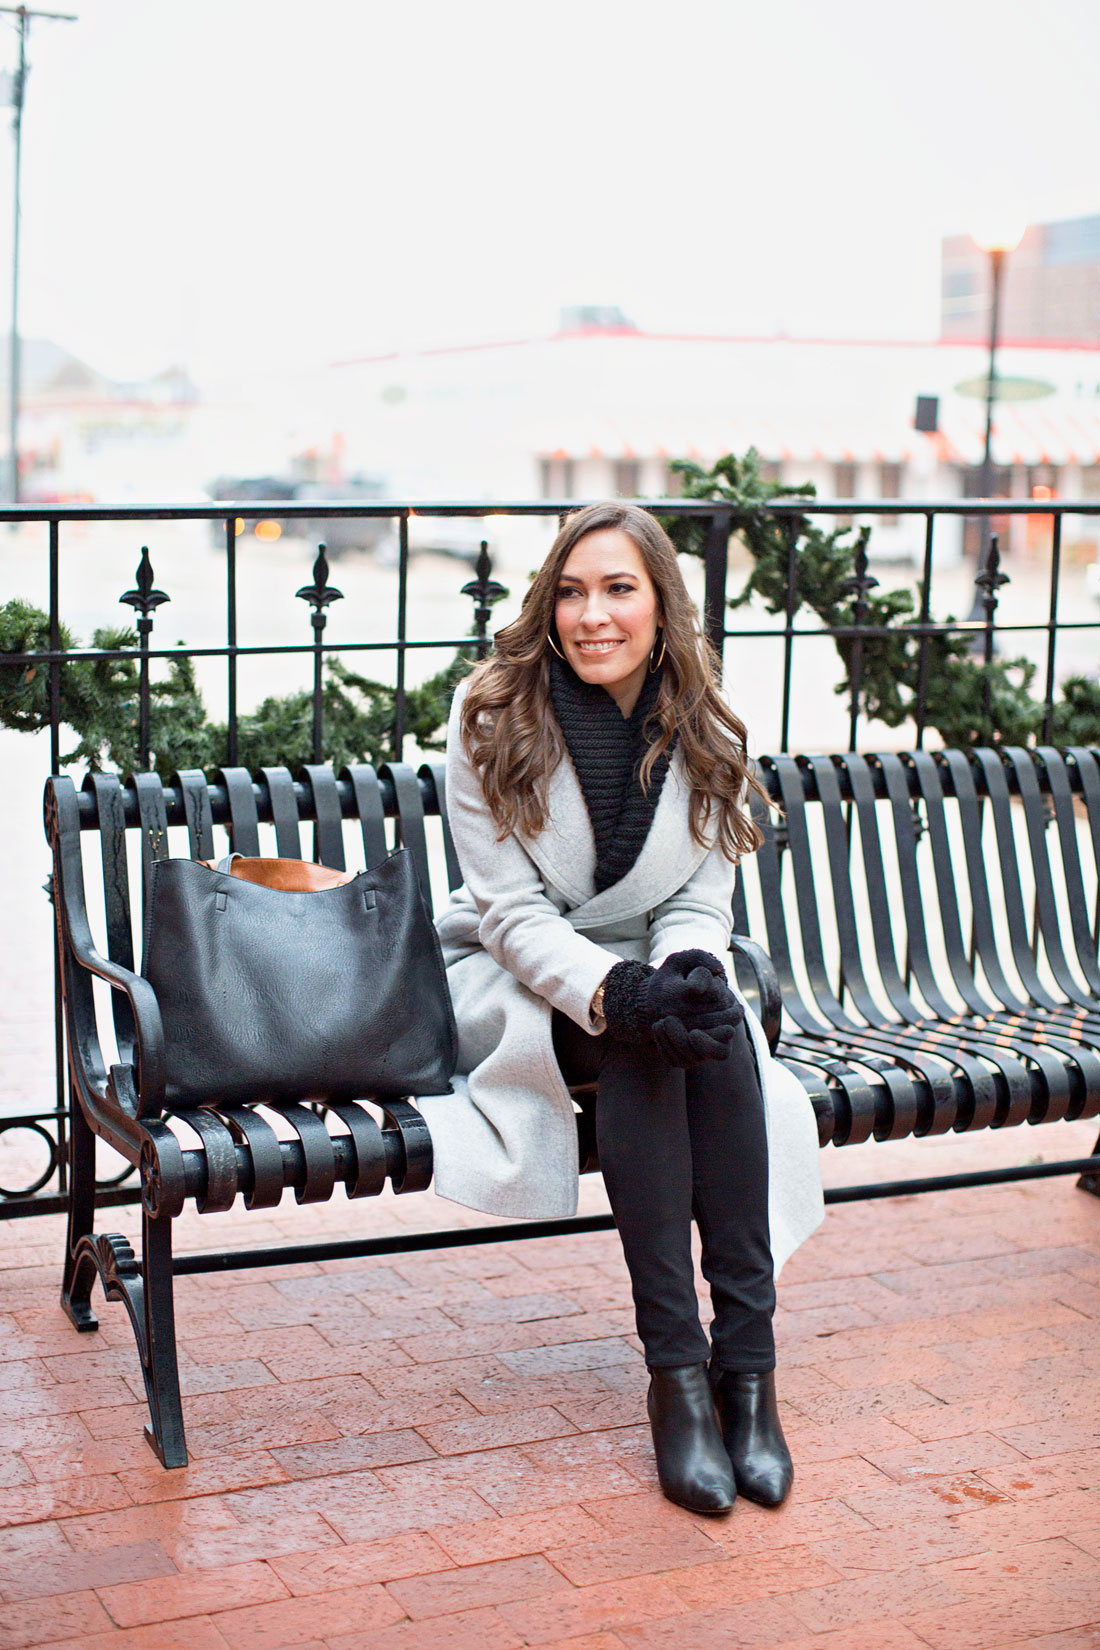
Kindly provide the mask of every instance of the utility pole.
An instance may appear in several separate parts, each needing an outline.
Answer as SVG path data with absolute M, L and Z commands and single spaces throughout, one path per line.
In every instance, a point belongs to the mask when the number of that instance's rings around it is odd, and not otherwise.
M 14 188 L 9 397 L 9 459 L 10 473 L 9 490 L 12 503 L 19 503 L 18 445 L 18 428 L 20 389 L 20 343 L 18 323 L 22 128 L 26 78 L 26 44 L 29 20 L 33 17 L 55 20 L 77 21 L 76 15 L 0 5 L 0 12 L 18 17 L 19 47 L 18 65 L 12 84 L 11 100 L 13 112 L 14 156 Z

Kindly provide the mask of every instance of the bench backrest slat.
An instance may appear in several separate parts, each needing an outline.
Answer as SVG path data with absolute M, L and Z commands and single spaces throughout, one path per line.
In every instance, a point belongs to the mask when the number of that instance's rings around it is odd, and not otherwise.
M 890 804 L 903 905 L 908 962 L 919 992 L 935 1016 L 949 1019 L 957 1010 L 946 997 L 933 969 L 924 914 L 925 908 L 918 865 L 916 820 L 906 772 L 900 758 L 892 753 L 881 753 L 876 760 L 884 779 Z
M 129 970 L 135 969 L 123 789 L 116 774 L 92 773 L 85 778 L 83 789 L 94 794 L 100 825 L 100 841 L 108 957 Z M 121 992 L 111 992 L 111 1003 L 116 1037 L 122 1059 L 129 1060 L 134 1042 L 134 1022 L 128 999 Z
M 313 859 L 336 870 L 346 870 L 341 803 L 332 767 L 321 765 L 306 765 L 301 772 L 312 796 L 314 825 L 313 836 Z
M 867 757 L 855 753 L 845 753 L 839 760 L 847 779 L 856 814 L 877 970 L 891 1006 L 903 1022 L 915 1023 L 922 1015 L 905 986 L 898 964 L 896 946 L 897 932 L 896 917 L 889 898 L 875 796 L 874 779 Z
M 463 879 L 449 824 L 449 815 L 446 792 L 445 763 L 439 759 L 423 762 L 418 771 L 418 778 L 425 783 L 442 823 L 448 889 L 452 892 L 461 885 Z
M 753 860 L 762 899 L 766 934 L 765 947 L 776 971 L 786 1010 L 801 1030 L 812 1032 L 824 1030 L 824 1026 L 803 1002 L 795 978 L 791 949 L 786 923 L 783 893 L 783 867 L 781 863 L 774 817 L 758 797 L 753 796 L 751 803 L 754 820 L 761 830 L 764 839 Z M 771 788 L 775 776 L 766 757 L 761 759 L 761 774 Z
M 1018 747 L 1008 747 L 1005 753 L 1012 764 L 1023 806 L 1035 885 L 1035 897 L 1040 931 L 1048 965 L 1059 987 L 1070 1000 L 1085 1003 L 1086 999 L 1070 969 L 1063 949 L 1046 838 L 1046 816 L 1033 757 L 1028 750 Z
M 399 844 L 410 851 L 416 868 L 422 892 L 430 910 L 432 901 L 425 829 L 423 797 L 414 771 L 407 764 L 396 763 L 385 765 L 378 770 L 384 784 L 387 780 L 393 785 L 397 811 Z
M 856 1008 L 870 1025 L 883 1026 L 887 1021 L 872 996 L 866 979 L 861 951 L 853 888 L 852 846 L 849 819 L 841 800 L 838 772 L 830 756 L 813 756 L 807 760 L 824 816 L 824 825 L 843 982 Z
M 999 870 L 999 890 L 1005 913 L 1014 967 L 1027 993 L 1035 1002 L 1048 1009 L 1057 1007 L 1057 1001 L 1044 986 L 1039 976 L 1031 946 L 1018 859 L 1008 776 L 999 754 L 993 749 L 984 746 L 974 753 L 984 782 L 985 796 L 993 818 Z
M 388 852 L 385 827 L 385 810 L 381 786 L 375 768 L 370 764 L 354 764 L 342 770 L 340 779 L 351 784 L 362 835 L 365 865 L 367 869 L 374 869 L 384 861 Z
M 983 846 L 983 814 L 988 799 L 979 798 L 974 780 L 974 772 L 964 752 L 952 749 L 943 754 L 943 760 L 957 806 L 969 886 L 974 950 L 983 968 L 990 989 L 1003 1008 L 1016 1013 L 1026 1012 L 1027 1005 L 1013 990 L 1007 979 L 997 946 L 993 917 L 993 907 Z
M 1095 864 L 1100 868 L 1100 753 L 1085 747 L 1069 747 L 1066 753 L 1071 760 L 1080 786 L 1080 792 L 1086 813 Z M 1100 881 L 1098 881 L 1095 914 L 1092 932 L 1092 947 L 1100 946 Z
M 935 890 L 948 967 L 954 986 L 968 1009 L 975 1014 L 987 1014 L 993 1007 L 982 994 L 968 960 L 957 894 L 957 881 L 948 831 L 941 774 L 932 756 L 927 751 L 915 751 L 905 758 L 914 769 L 924 807 L 930 846 Z
M 1070 925 L 1079 966 L 1091 992 L 1100 993 L 1100 969 L 1097 965 L 1096 949 L 1092 942 L 1076 824 L 1076 815 L 1067 767 L 1061 753 L 1050 747 L 1038 749 L 1036 754 L 1044 765 L 1054 811 L 1069 910 Z
M 299 808 L 292 778 L 287 769 L 282 767 L 266 767 L 261 770 L 268 793 L 271 820 L 275 828 L 277 857 L 290 858 L 301 858 L 301 843 L 299 825 Z
M 169 857 L 168 829 L 166 808 L 162 782 L 155 773 L 138 773 L 130 776 L 126 785 L 135 792 L 140 822 L 144 890 L 147 895 L 150 869 L 154 861 Z
M 213 826 L 208 787 L 205 774 L 202 770 L 183 770 L 172 775 L 170 782 L 179 788 L 182 796 L 187 825 L 190 855 L 194 859 L 211 859 L 214 853 Z
M 845 1016 L 828 975 L 818 909 L 805 793 L 801 771 L 792 756 L 780 755 L 770 759 L 778 781 L 788 834 L 803 959 L 815 1001 L 827 1018 L 835 1023 L 845 1021 Z
M 234 767 L 219 769 L 218 779 L 225 787 L 229 810 L 229 834 L 232 851 L 251 858 L 260 854 L 260 845 L 256 796 L 252 779 L 247 769 Z

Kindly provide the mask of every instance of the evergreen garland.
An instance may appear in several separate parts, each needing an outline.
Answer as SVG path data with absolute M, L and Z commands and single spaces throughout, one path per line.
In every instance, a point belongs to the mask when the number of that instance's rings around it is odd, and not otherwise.
M 107 766 L 126 774 L 139 767 L 139 661 L 135 658 L 65 661 L 60 668 L 60 721 L 78 734 L 78 743 L 61 757 L 63 765 L 83 760 L 93 772 Z M 228 759 L 228 728 L 224 722 L 209 722 L 191 659 L 173 656 L 150 682 L 150 749 L 155 769 L 163 778 L 186 767 L 212 770 Z M 323 690 L 325 759 L 337 766 L 366 760 L 377 764 L 394 758 L 396 690 L 353 671 L 337 656 L 326 657 Z M 49 727 L 49 665 L 3 665 L 3 655 L 46 652 L 50 646 L 48 614 L 17 598 L 0 607 L 0 726 L 32 733 Z M 293 771 L 312 760 L 313 694 L 305 689 L 283 697 L 268 696 L 256 710 L 238 717 L 238 763 L 252 771 L 262 766 L 287 766 Z M 420 686 L 406 690 L 405 730 L 421 749 L 441 749 L 454 688 L 470 668 L 475 649 L 461 648 L 447 667 Z M 137 634 L 128 627 L 96 629 L 90 646 L 97 651 L 136 650 Z M 70 631 L 61 627 L 60 650 L 69 652 L 78 646 Z
M 861 637 L 859 712 L 895 728 L 915 715 L 920 670 L 921 640 L 907 628 L 920 619 L 912 590 L 876 591 L 860 578 L 870 528 L 824 530 L 802 515 L 794 517 L 796 598 L 828 627 L 852 626 L 862 591 L 860 622 L 894 634 Z M 1045 707 L 1030 694 L 1036 668 L 1029 660 L 995 658 L 989 666 L 972 656 L 970 634 L 928 636 L 925 651 L 925 719 L 947 746 L 1031 744 L 1041 736 Z M 786 612 L 790 519 L 769 509 L 774 499 L 815 498 L 813 483 L 792 487 L 764 480 L 755 448 L 740 459 L 729 453 L 708 470 L 689 460 L 673 461 L 685 499 L 718 500 L 731 506 L 731 522 L 754 561 L 749 577 L 728 605 L 738 609 L 758 595 L 773 616 Z M 60 721 L 76 733 L 79 741 L 61 760 L 131 772 L 138 766 L 139 662 L 132 657 L 66 661 L 60 668 Z M 156 771 L 165 777 L 182 768 L 214 769 L 228 758 L 228 727 L 208 720 L 191 659 L 165 660 L 150 683 L 150 746 Z M 335 655 L 326 657 L 323 689 L 325 760 L 337 764 L 393 760 L 396 689 L 361 675 Z M 0 606 L 0 726 L 33 733 L 49 726 L 49 667 L 45 664 L 3 665 L 3 655 L 50 651 L 49 620 L 45 612 L 17 597 Z M 266 698 L 256 710 L 238 717 L 238 762 L 251 770 L 264 766 L 299 767 L 312 759 L 312 694 L 306 690 Z M 474 646 L 460 648 L 448 666 L 405 696 L 405 730 L 421 750 L 442 748 L 451 697 L 476 656 Z M 1055 745 L 1100 745 L 1100 681 L 1078 675 L 1066 679 L 1054 708 L 1052 737 Z M 667 516 L 661 522 L 680 551 L 703 557 L 708 524 L 701 518 Z M 97 628 L 90 647 L 103 652 L 137 649 L 137 635 L 128 626 Z M 846 673 L 835 692 L 850 695 L 854 638 L 834 639 Z M 79 645 L 62 625 L 59 648 L 73 652 Z
M 920 622 L 916 595 L 910 590 L 875 591 L 860 580 L 860 554 L 865 551 L 871 528 L 823 530 L 805 515 L 792 520 L 796 536 L 795 593 L 799 605 L 812 610 L 827 628 L 853 625 L 858 590 L 863 583 L 861 624 L 896 631 L 893 635 L 860 637 L 859 712 L 895 728 L 916 714 L 922 639 L 906 627 Z M 951 748 L 980 744 L 1028 745 L 1041 735 L 1045 707 L 1030 694 L 1036 666 L 1026 658 L 995 659 L 987 666 L 971 654 L 971 634 L 931 635 L 925 643 L 925 720 Z M 675 460 L 670 468 L 682 477 L 682 498 L 718 500 L 731 506 L 733 530 L 739 533 L 754 562 L 743 589 L 729 600 L 730 608 L 742 607 L 756 594 L 773 616 L 786 612 L 791 517 L 768 509 L 774 500 L 817 497 L 813 483 L 792 487 L 763 479 L 757 450 L 751 447 L 741 460 L 729 453 L 708 470 L 689 460 Z M 1067 679 L 1054 709 L 1054 743 L 1100 744 L 1100 683 L 1077 677 Z M 704 519 L 668 516 L 660 519 L 679 551 L 703 556 L 708 526 Z M 846 676 L 835 690 L 850 696 L 854 638 L 838 637 L 834 639 Z

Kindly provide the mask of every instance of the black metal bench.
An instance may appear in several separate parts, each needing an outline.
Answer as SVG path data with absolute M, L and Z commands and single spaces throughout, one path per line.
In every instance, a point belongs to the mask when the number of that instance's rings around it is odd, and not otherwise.
M 763 758 L 760 771 L 783 812 L 778 821 L 760 815 L 767 839 L 735 889 L 733 954 L 744 985 L 755 995 L 770 1045 L 808 1089 L 823 1142 L 838 1145 L 1096 1115 L 1100 1108 L 1100 968 L 1097 963 L 1096 871 L 1100 863 L 1100 750 Z M 130 873 L 166 855 L 175 829 L 193 858 L 215 858 L 215 828 L 225 827 L 237 852 L 302 857 L 301 824 L 312 823 L 311 857 L 336 868 L 346 867 L 346 833 L 358 825 L 363 863 L 373 867 L 398 843 L 410 849 L 431 902 L 429 831 L 439 832 L 436 859 L 452 889 L 461 878 L 447 822 L 442 765 L 304 769 L 297 781 L 285 770 L 180 773 L 166 786 L 154 775 L 89 775 L 80 791 L 63 775 L 46 784 L 46 827 L 54 852 L 54 897 L 72 1089 L 70 1211 L 62 1303 L 79 1331 L 98 1327 L 90 1302 L 95 1279 L 130 1311 L 152 1419 L 145 1435 L 166 1467 L 186 1464 L 172 1312 L 174 1274 L 399 1251 L 609 1227 L 610 1216 L 172 1257 L 172 1221 L 191 1197 L 200 1212 L 274 1207 L 289 1186 L 299 1202 L 326 1200 L 340 1183 L 350 1198 L 429 1186 L 433 1160 L 427 1127 L 409 1102 L 281 1108 L 275 1123 L 254 1107 L 178 1109 L 176 1131 L 165 1114 L 159 1017 L 151 987 L 136 972 Z M 140 1171 L 143 1257 L 119 1234 L 95 1234 L 95 1140 L 98 1135 Z M 1090 1190 L 1100 1189 L 1097 1158 L 837 1191 L 832 1199 L 1074 1170 Z M 85 894 L 85 848 L 93 856 L 98 836 L 105 946 L 94 941 Z M 591 1091 L 576 1090 L 582 1172 L 597 1168 Z M 95 977 L 110 986 L 117 1061 L 105 1061 L 93 992 Z M 1088 868 L 1080 855 L 1078 818 L 1087 824 Z

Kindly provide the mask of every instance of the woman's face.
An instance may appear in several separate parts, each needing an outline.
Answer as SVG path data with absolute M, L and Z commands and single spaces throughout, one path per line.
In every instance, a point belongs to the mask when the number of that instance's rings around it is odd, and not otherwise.
M 556 627 L 562 654 L 578 676 L 586 682 L 603 687 L 612 695 L 624 715 L 630 715 L 644 681 L 661 618 L 659 597 L 635 543 L 621 528 L 602 528 L 586 533 L 571 549 L 559 577 L 555 606 Z

